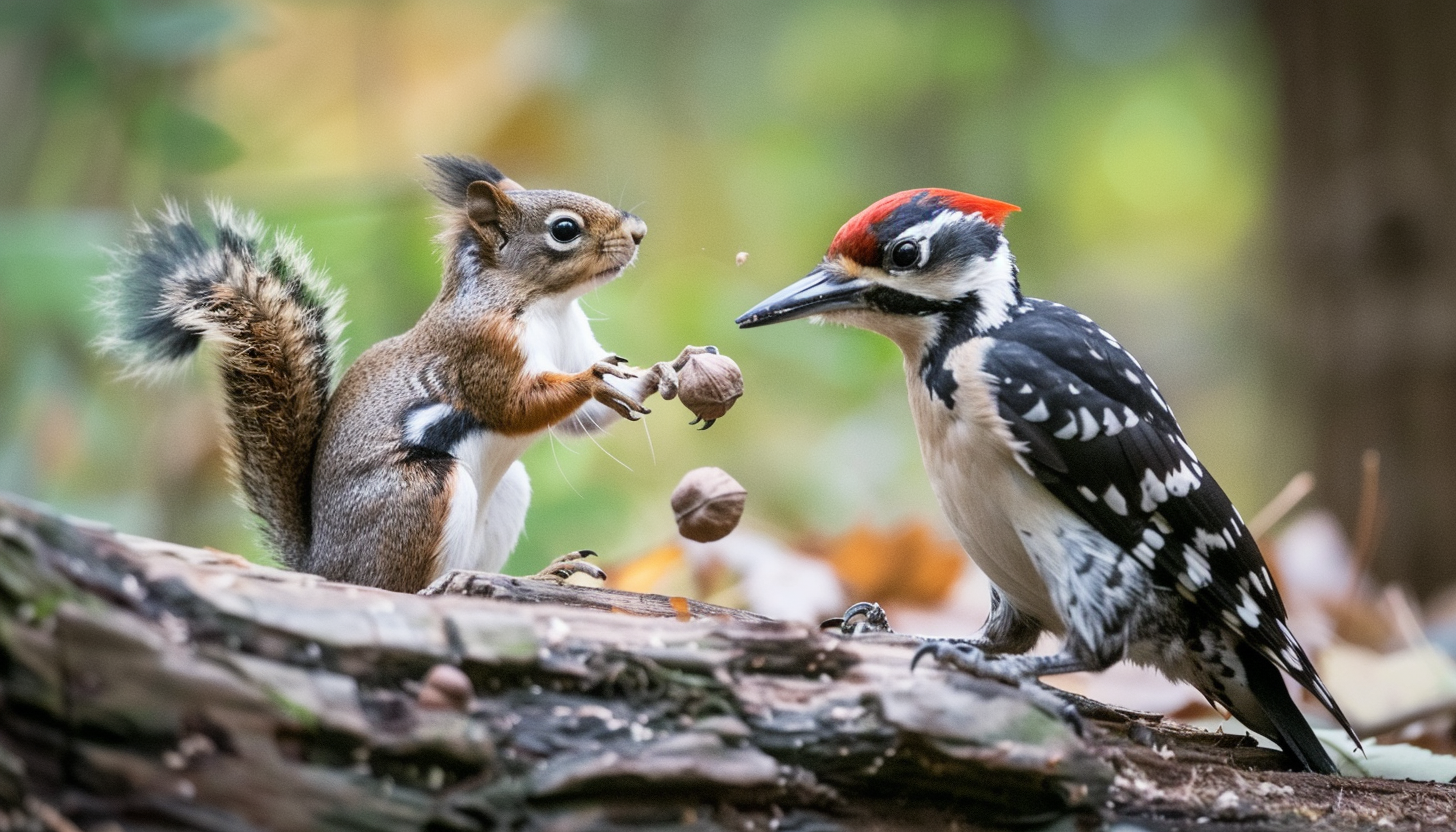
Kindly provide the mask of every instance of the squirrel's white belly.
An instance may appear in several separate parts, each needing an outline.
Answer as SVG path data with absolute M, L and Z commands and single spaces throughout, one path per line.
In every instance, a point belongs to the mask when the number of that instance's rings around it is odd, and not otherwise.
M 519 458 L 542 432 L 521 436 L 508 436 L 482 429 L 465 437 L 451 450 L 456 462 L 450 478 L 450 508 L 441 537 L 438 560 L 440 574 L 453 569 L 498 571 L 504 566 L 523 529 L 531 495 L 529 478 Z M 590 329 L 589 321 L 575 300 L 548 299 L 529 308 L 522 317 L 524 328 L 521 344 L 527 360 L 524 372 L 580 372 L 604 353 Z
M 440 574 L 455 569 L 498 571 L 505 564 L 523 529 L 530 500 L 529 478 L 518 458 L 538 435 L 507 436 L 489 431 L 477 431 L 459 442 L 453 451 L 456 461 L 449 482 L 450 504 L 440 542 L 438 562 Z
M 604 352 L 591 329 L 589 320 L 575 299 L 548 298 L 527 308 L 521 317 L 524 327 L 520 342 L 526 360 L 525 371 L 534 373 L 548 371 L 574 373 L 584 370 L 600 359 Z

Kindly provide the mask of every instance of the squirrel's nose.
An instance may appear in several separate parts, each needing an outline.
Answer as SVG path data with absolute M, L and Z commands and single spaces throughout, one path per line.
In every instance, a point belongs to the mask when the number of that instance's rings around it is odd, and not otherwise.
M 647 232 L 647 226 L 641 219 L 629 213 L 623 212 L 623 228 L 631 237 L 635 244 L 639 245 Z

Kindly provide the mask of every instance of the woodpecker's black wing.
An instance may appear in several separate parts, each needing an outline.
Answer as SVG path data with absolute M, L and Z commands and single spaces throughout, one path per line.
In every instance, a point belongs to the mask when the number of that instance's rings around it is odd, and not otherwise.
M 1171 587 L 1238 634 L 1317 697 L 1349 731 L 1349 725 L 1285 623 L 1286 612 L 1258 547 L 1224 492 L 1200 464 L 1152 380 L 1115 339 L 1088 318 L 1057 303 L 1028 299 L 1010 321 L 988 334 L 994 343 L 984 352 L 982 370 L 997 390 L 999 412 L 1017 441 L 1018 458 L 1060 501 L 1149 569 L 1158 584 Z

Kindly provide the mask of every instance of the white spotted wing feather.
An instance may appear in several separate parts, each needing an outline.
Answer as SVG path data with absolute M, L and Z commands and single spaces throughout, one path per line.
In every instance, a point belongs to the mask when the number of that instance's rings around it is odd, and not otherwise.
M 1156 584 L 1170 587 L 1226 626 L 1303 685 L 1343 722 L 1340 712 L 1285 623 L 1286 612 L 1258 547 L 1226 495 L 1197 459 L 1153 381 L 1115 339 L 1083 315 L 1056 303 L 1027 299 L 1023 313 L 989 333 L 995 344 L 983 356 L 983 373 L 997 385 L 999 414 L 1008 425 L 1023 463 L 1060 501 L 1151 571 Z

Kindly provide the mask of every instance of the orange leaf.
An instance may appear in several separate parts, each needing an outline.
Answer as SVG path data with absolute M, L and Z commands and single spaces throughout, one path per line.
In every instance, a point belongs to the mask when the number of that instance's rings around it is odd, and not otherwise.
M 675 612 L 678 621 L 687 621 L 691 620 L 692 616 L 687 598 L 680 596 L 673 596 L 669 598 L 669 603 Z
M 829 561 L 852 597 L 888 602 L 899 601 L 918 605 L 933 606 L 944 602 L 966 565 L 968 557 L 956 542 L 940 538 L 926 523 L 915 521 L 884 532 L 858 525 L 842 536 L 818 547 L 820 556 Z
M 684 577 L 686 569 L 681 548 L 674 545 L 666 545 L 628 562 L 621 564 L 614 564 L 608 572 L 607 587 L 642 593 L 653 593 L 661 591 L 660 587 L 672 579 Z

